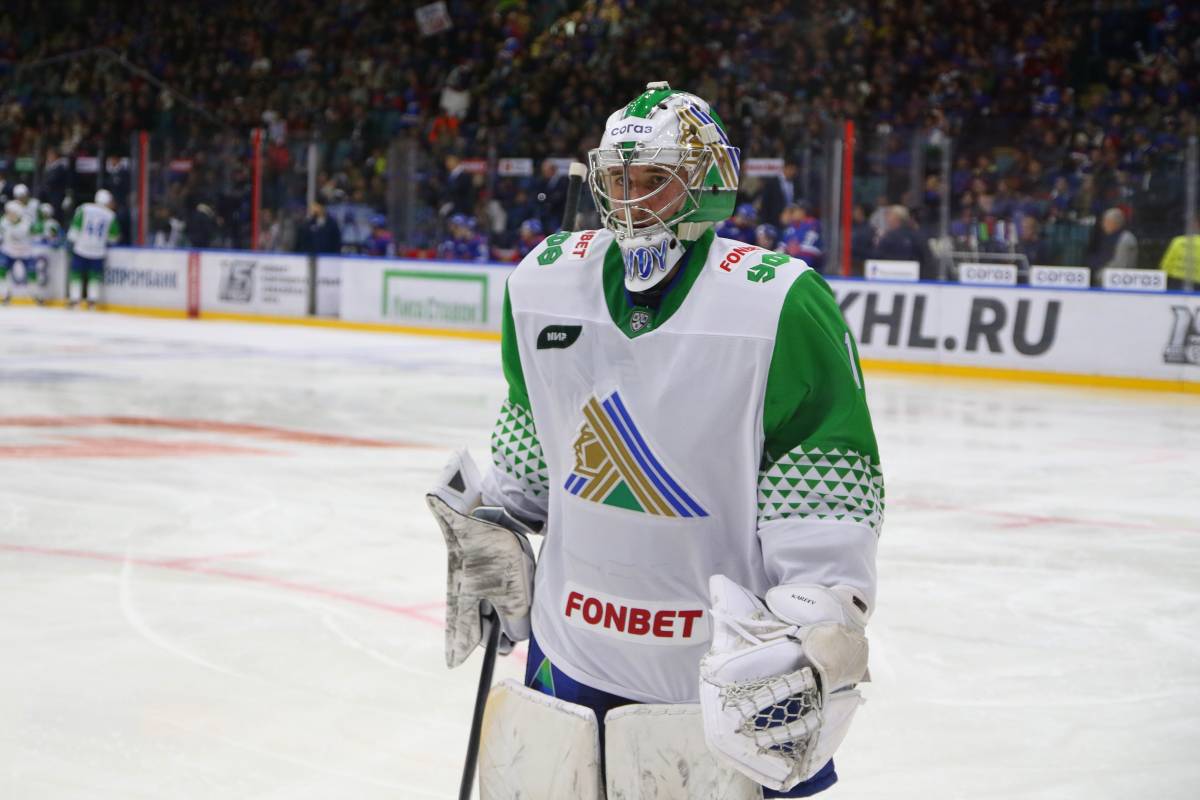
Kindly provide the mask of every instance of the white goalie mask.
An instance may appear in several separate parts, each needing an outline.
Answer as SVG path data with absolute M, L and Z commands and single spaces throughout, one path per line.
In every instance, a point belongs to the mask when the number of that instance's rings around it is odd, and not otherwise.
M 648 84 L 646 91 L 609 117 L 599 146 L 589 152 L 589 184 L 604 226 L 613 232 L 624 259 L 626 288 L 632 292 L 645 292 L 668 278 L 690 243 L 732 212 L 738 187 L 739 151 L 730 145 L 722 123 L 706 102 L 695 95 L 672 90 L 662 82 Z

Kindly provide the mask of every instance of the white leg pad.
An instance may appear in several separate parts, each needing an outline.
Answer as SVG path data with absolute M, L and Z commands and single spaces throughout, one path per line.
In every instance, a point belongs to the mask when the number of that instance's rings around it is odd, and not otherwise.
M 491 689 L 483 717 L 478 765 L 480 800 L 558 800 L 565 798 L 584 800 L 604 800 L 601 782 L 598 724 L 591 709 L 554 698 L 506 679 Z
M 737 771 L 727 767 L 708 749 L 705 740 L 701 710 L 699 704 L 637 704 L 612 709 L 605 717 L 606 740 L 607 800 L 762 800 L 762 788 Z

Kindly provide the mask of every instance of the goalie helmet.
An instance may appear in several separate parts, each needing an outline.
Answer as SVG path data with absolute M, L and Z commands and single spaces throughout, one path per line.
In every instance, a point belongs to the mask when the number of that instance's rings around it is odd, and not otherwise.
M 599 146 L 589 152 L 589 185 L 604 226 L 614 234 L 625 263 L 625 285 L 632 292 L 647 291 L 669 276 L 688 246 L 716 223 L 729 217 L 734 207 L 739 182 L 740 150 L 731 145 L 722 122 L 706 101 L 692 94 L 671 89 L 666 82 L 648 83 L 646 91 L 609 117 Z

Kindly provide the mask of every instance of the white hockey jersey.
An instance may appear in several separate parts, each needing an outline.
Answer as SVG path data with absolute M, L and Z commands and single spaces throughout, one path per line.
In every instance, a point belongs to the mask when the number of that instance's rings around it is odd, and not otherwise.
M 119 239 L 120 232 L 115 213 L 110 208 L 89 202 L 83 204 L 77 209 L 68 232 L 68 239 L 72 242 L 73 252 L 86 258 L 100 259 L 105 257 L 109 244 L 115 244 Z
M 484 499 L 547 524 L 535 578 L 533 633 L 552 664 L 586 685 L 644 702 L 695 702 L 698 691 L 698 664 L 712 637 L 707 592 L 708 577 L 719 572 L 760 594 L 778 583 L 848 584 L 874 599 L 874 555 L 882 511 L 882 478 L 854 344 L 830 290 L 803 262 L 707 233 L 693 245 L 677 278 L 656 308 L 634 305 L 623 284 L 622 255 L 607 230 L 552 235 L 523 260 L 508 282 L 501 352 L 510 391 L 492 438 L 493 466 Z
M 0 252 L 11 258 L 22 259 L 30 258 L 33 253 L 33 239 L 30 220 L 23 216 L 14 223 L 6 214 L 0 217 Z

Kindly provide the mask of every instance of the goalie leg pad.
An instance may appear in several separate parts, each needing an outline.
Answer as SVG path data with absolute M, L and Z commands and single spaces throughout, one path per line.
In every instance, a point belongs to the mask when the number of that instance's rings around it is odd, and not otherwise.
M 604 800 L 601 784 L 599 730 L 595 714 L 591 709 L 549 696 L 506 679 L 491 689 L 483 717 L 479 756 L 479 787 L 481 800 L 556 800 L 560 798 L 578 798 L 582 800 Z
M 605 717 L 607 800 L 762 800 L 762 788 L 735 770 L 723 765 L 706 745 L 700 705 L 693 704 L 665 705 L 657 704 L 635 704 L 612 709 Z

